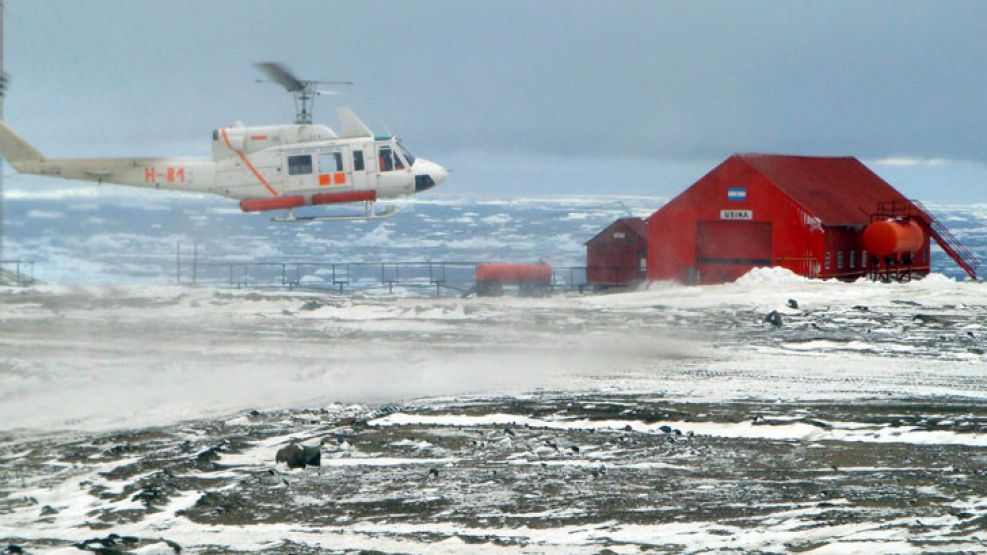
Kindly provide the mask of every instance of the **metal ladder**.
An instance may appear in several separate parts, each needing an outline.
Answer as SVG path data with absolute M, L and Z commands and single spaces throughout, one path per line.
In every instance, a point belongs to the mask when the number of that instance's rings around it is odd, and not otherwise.
M 977 257 L 954 236 L 947 229 L 920 201 L 912 199 L 912 203 L 918 211 L 918 215 L 929 233 L 939 245 L 973 280 L 977 279 L 976 271 L 980 263 Z

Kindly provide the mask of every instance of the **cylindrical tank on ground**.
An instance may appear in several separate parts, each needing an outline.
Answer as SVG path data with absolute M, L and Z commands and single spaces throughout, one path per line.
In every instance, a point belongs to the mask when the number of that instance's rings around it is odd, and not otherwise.
M 920 250 L 924 243 L 924 233 L 920 225 L 912 220 L 893 220 L 889 219 L 872 223 L 865 229 L 862 238 L 862 243 L 867 252 L 878 257 L 883 257 L 913 252 Z
M 507 283 L 534 282 L 541 282 L 550 283 L 553 269 L 548 264 L 540 263 L 533 264 L 515 263 L 482 263 L 477 265 L 476 272 L 476 278 L 477 282 L 496 281 Z
M 546 293 L 551 285 L 552 273 L 552 267 L 544 263 L 529 264 L 519 263 L 481 263 L 476 266 L 476 281 L 477 293 L 482 296 L 494 296 L 503 294 L 505 284 L 518 286 L 522 295 L 538 295 Z

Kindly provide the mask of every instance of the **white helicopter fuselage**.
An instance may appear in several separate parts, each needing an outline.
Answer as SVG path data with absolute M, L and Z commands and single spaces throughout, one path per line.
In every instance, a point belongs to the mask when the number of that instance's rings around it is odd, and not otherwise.
M 290 209 L 307 205 L 319 205 L 391 199 L 424 191 L 444 181 L 449 174 L 441 165 L 413 156 L 394 136 L 376 137 L 349 109 L 341 108 L 340 115 L 343 125 L 339 136 L 325 125 L 303 124 L 247 127 L 241 124 L 215 130 L 212 139 L 212 158 L 127 158 L 47 159 L 0 121 L 0 149 L 18 172 L 70 179 L 165 190 L 213 194 L 238 200 L 244 212 Z

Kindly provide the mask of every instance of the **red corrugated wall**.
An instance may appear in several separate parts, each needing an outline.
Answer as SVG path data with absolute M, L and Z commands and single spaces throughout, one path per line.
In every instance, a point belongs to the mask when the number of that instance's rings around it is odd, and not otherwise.
M 824 248 L 824 231 L 821 224 L 739 157 L 734 156 L 728 159 L 648 218 L 648 280 L 677 280 L 684 283 L 729 281 L 724 276 L 740 276 L 755 265 L 733 264 L 719 272 L 719 279 L 702 277 L 696 255 L 697 221 L 722 221 L 721 210 L 752 210 L 752 222 L 767 222 L 771 224 L 772 265 L 786 267 L 799 274 L 815 277 L 821 273 L 818 264 Z M 742 201 L 729 200 L 727 194 L 729 187 L 743 187 L 746 191 L 746 199 Z
M 591 285 L 627 285 L 640 281 L 643 277 L 640 270 L 640 259 L 647 255 L 646 240 L 639 235 L 624 222 L 617 221 L 587 243 L 587 283 Z M 623 238 L 615 238 L 613 233 L 623 233 Z

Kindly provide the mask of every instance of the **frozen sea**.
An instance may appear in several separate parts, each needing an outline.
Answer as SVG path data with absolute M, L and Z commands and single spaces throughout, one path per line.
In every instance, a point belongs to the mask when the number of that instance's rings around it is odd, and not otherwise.
M 544 298 L 434 298 L 404 289 L 396 295 L 229 288 L 218 282 L 194 287 L 175 285 L 175 243 L 197 243 L 201 258 L 226 260 L 545 260 L 559 266 L 583 264 L 583 242 L 621 214 L 647 215 L 665 200 L 657 197 L 564 197 L 500 200 L 425 198 L 385 223 L 284 225 L 240 213 L 227 200 L 111 194 L 92 188 L 23 195 L 7 199 L 8 255 L 34 259 L 43 285 L 0 289 L 0 542 L 35 552 L 229 553 L 234 552 L 540 553 L 741 552 L 877 553 L 982 552 L 987 536 L 987 284 L 965 281 L 939 251 L 934 254 L 935 275 L 909 284 L 845 283 L 804 280 L 782 270 L 757 270 L 732 284 L 690 287 L 659 283 L 636 291 L 597 295 L 567 292 Z M 930 206 L 972 248 L 987 259 L 987 206 Z M 274 461 L 277 450 L 294 442 L 319 454 L 319 466 L 291 469 Z M 764 321 L 772 310 L 782 315 L 780 327 Z
M 401 214 L 389 220 L 351 223 L 275 223 L 268 214 L 242 214 L 234 201 L 203 196 L 152 193 L 112 187 L 94 187 L 35 190 L 23 185 L 7 192 L 5 259 L 35 260 L 36 278 L 53 283 L 115 283 L 168 284 L 176 281 L 176 250 L 181 249 L 183 262 L 182 280 L 190 280 L 193 242 L 200 261 L 351 263 L 508 260 L 513 261 L 546 261 L 560 268 L 585 266 L 585 242 L 615 219 L 629 215 L 646 217 L 668 200 L 660 196 L 565 196 L 478 200 L 443 194 L 416 198 Z M 987 204 L 955 205 L 929 203 L 930 209 L 969 247 L 983 259 L 987 259 Z M 933 270 L 960 279 L 965 274 L 937 249 L 933 248 Z M 197 278 L 215 285 L 229 284 L 228 268 L 218 266 L 211 270 L 204 268 Z M 325 275 L 312 265 L 297 276 L 313 286 L 324 286 Z M 271 275 L 259 281 L 272 282 Z

